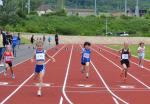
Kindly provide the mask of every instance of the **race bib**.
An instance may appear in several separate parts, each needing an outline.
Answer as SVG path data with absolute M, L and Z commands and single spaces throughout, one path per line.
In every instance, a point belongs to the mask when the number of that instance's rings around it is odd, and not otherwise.
M 36 54 L 36 60 L 45 60 L 45 54 L 41 53 L 37 53 L 39 54 Z
M 12 58 L 13 57 L 9 56 L 6 56 L 5 59 L 5 61 L 12 61 L 11 57 Z
M 129 59 L 129 55 L 127 54 L 122 54 L 122 59 Z
M 83 56 L 85 58 L 90 58 L 90 54 L 86 53 L 84 53 Z

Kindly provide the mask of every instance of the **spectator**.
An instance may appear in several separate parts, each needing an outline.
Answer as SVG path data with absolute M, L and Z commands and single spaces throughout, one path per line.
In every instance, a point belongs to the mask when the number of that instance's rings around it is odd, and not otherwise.
M 13 36 L 12 43 L 12 51 L 15 58 L 16 56 L 16 44 L 17 46 L 18 37 L 17 36 Z
M 48 40 L 49 46 L 51 42 L 51 40 L 52 40 L 50 35 L 49 35 Z
M 43 42 L 45 42 L 46 38 L 47 37 L 43 36 Z
M 55 38 L 56 45 L 59 45 L 59 40 L 58 33 L 56 33 Z
M 8 31 L 6 37 L 8 41 L 8 45 L 12 45 L 13 36 L 11 36 L 13 35 L 9 32 Z
M 34 35 L 32 35 L 30 41 L 33 47 L 34 50 L 34 44 L 35 38 L 34 40 Z
M 17 36 L 18 44 L 18 49 L 21 43 L 21 40 L 20 33 L 18 33 L 18 38 Z
M 2 45 L 3 41 L 2 43 L 3 39 L 2 34 L 2 30 L 0 28 L 0 61 L 2 57 L 3 52 L 2 54 L 3 48 L 3 43 Z
M 6 32 L 5 32 L 1 30 L 1 32 L 3 40 L 3 45 L 4 47 L 9 44 L 8 41 L 6 34 L 7 36 Z

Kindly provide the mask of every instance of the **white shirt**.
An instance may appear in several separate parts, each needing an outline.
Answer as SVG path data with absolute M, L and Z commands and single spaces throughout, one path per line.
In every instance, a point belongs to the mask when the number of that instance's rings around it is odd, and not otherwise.
M 143 47 L 138 47 L 139 54 L 141 54 L 145 53 L 145 47 L 141 48 Z

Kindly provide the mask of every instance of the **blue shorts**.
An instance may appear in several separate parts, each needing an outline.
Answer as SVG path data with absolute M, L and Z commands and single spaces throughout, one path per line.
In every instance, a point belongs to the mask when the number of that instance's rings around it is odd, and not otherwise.
M 88 59 L 86 58 L 82 58 L 81 60 L 81 64 L 84 65 L 86 65 L 87 62 L 91 62 L 90 61 L 89 57 Z
M 139 54 L 139 58 L 142 59 L 146 58 L 145 57 L 145 55 L 146 54 L 143 53 Z
M 46 71 L 45 70 L 45 65 L 36 65 L 35 68 L 35 72 L 38 73 Z

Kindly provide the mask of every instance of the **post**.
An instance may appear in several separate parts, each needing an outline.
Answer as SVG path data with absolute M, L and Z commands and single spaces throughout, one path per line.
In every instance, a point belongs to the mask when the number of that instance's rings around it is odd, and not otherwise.
M 125 15 L 127 15 L 127 0 L 125 0 Z
M 31 7 L 31 3 L 30 5 L 31 1 L 29 0 L 28 1 L 28 14 L 30 14 L 31 8 L 30 10 Z
M 106 29 L 106 36 L 108 32 L 108 18 L 106 16 L 106 25 L 105 23 L 106 27 L 105 26 Z
M 137 0 L 136 4 L 135 13 L 136 16 L 139 17 L 139 0 Z
M 95 0 L 95 5 L 94 3 L 95 7 L 94 5 L 95 9 L 95 17 L 97 14 L 97 0 Z

